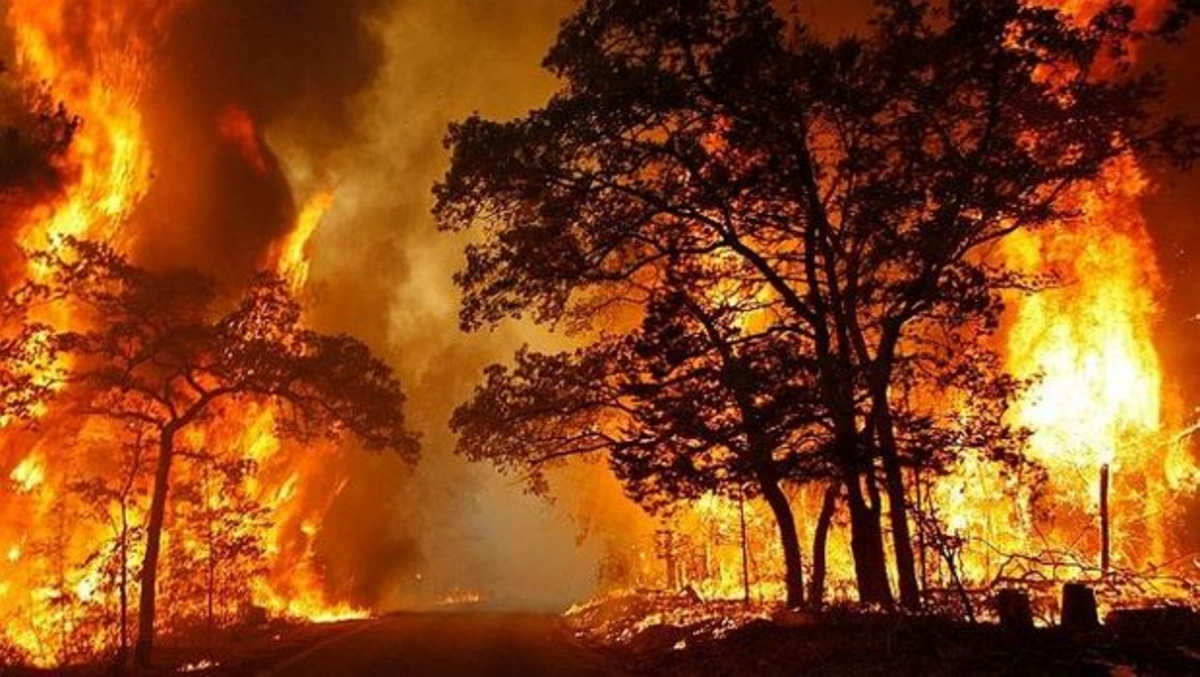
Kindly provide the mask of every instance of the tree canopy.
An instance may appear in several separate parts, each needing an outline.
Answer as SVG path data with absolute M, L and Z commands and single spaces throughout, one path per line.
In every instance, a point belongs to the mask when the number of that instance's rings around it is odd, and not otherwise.
M 473 116 L 450 128 L 451 168 L 437 188 L 436 218 L 445 230 L 479 229 L 484 235 L 468 248 L 466 268 L 456 278 L 464 293 L 462 325 L 474 330 L 515 316 L 600 331 L 607 316 L 596 310 L 622 304 L 650 318 L 647 305 L 680 264 L 717 271 L 730 283 L 763 290 L 800 363 L 810 366 L 849 509 L 860 598 L 892 605 L 879 512 L 886 501 L 902 603 L 919 607 L 904 471 L 927 453 L 899 431 L 901 381 L 914 379 L 933 396 L 944 386 L 936 373 L 922 376 L 911 366 L 918 361 L 955 371 L 927 337 L 969 338 L 980 355 L 999 323 L 1003 290 L 1039 286 L 1006 267 L 994 247 L 1015 231 L 1058 227 L 1080 215 L 1072 194 L 1124 156 L 1189 165 L 1200 149 L 1200 135 L 1190 122 L 1155 115 L 1164 86 L 1161 72 L 1129 69 L 1126 50 L 1138 41 L 1177 36 L 1183 13 L 1152 30 L 1141 30 L 1131 7 L 1114 1 L 1087 23 L 1071 21 L 1054 10 L 1018 0 L 880 0 L 869 31 L 827 41 L 801 22 L 786 22 L 766 0 L 703 0 L 699 2 L 588 0 L 566 21 L 544 64 L 563 84 L 546 106 L 504 123 Z M 1015 384 L 988 377 L 997 405 L 1000 414 Z M 712 278 L 694 296 L 702 300 L 716 287 Z
M 753 299 L 697 299 L 680 280 L 647 303 L 645 316 L 635 330 L 604 339 L 573 352 L 549 356 L 521 350 L 512 369 L 493 366 L 472 401 L 457 411 L 450 425 L 461 434 L 459 447 L 467 456 L 524 474 L 535 491 L 547 491 L 544 468 L 574 458 L 603 454 L 633 500 L 655 513 L 710 492 L 739 498 L 763 496 L 776 514 L 785 561 L 789 605 L 798 606 L 804 602 L 800 552 L 794 517 L 780 485 L 784 480 L 807 481 L 831 475 L 824 447 L 828 438 L 812 385 L 813 371 L 794 350 L 794 339 L 770 326 L 762 331 L 746 327 L 745 315 L 763 311 Z
M 70 316 L 69 326 L 41 325 L 41 338 L 56 367 L 56 382 L 49 385 L 55 396 L 68 398 L 75 414 L 118 421 L 152 439 L 157 452 L 141 574 L 137 660 L 145 665 L 153 642 L 157 567 L 173 462 L 183 431 L 212 419 L 219 405 L 273 404 L 280 435 L 302 438 L 354 436 L 368 449 L 394 451 L 412 463 L 418 455 L 417 437 L 407 429 L 402 410 L 406 396 L 391 369 L 353 336 L 316 333 L 304 325 L 300 306 L 281 279 L 269 274 L 260 275 L 244 293 L 231 298 L 220 293 L 213 281 L 193 271 L 149 271 L 133 264 L 107 245 L 67 239 L 57 249 L 33 254 L 33 263 L 45 272 L 44 281 L 28 283 L 14 294 L 12 306 L 24 308 L 32 315 Z

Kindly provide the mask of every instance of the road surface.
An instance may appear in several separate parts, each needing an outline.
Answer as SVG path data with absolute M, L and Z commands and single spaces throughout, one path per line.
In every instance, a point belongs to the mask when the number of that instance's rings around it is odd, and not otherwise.
M 262 677 L 388 676 L 407 677 L 503 676 L 608 677 L 620 674 L 602 658 L 579 645 L 554 616 L 529 614 L 447 613 L 443 614 L 402 614 L 383 618 L 334 637 L 262 673 Z

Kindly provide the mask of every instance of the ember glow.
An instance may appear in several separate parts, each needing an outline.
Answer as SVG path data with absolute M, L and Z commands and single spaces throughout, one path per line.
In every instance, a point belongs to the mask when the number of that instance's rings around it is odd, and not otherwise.
M 1106 168 L 1099 181 L 1069 197 L 1079 218 L 1050 231 L 1017 233 L 1004 242 L 1002 256 L 1016 271 L 1050 277 L 1049 288 L 1038 293 L 1012 295 L 1003 351 L 1008 372 L 1031 383 L 1011 413 L 1015 423 L 1031 431 L 1030 456 L 1046 470 L 1050 483 L 1038 506 L 1014 479 L 997 483 L 983 468 L 968 466 L 937 489 L 955 533 L 966 538 L 963 566 L 976 581 L 1043 576 L 1094 578 L 1109 566 L 1129 571 L 1179 574 L 1180 544 L 1174 540 L 1186 506 L 1178 499 L 1196 490 L 1200 472 L 1190 451 L 1191 422 L 1169 399 L 1170 388 L 1155 342 L 1155 326 L 1160 322 L 1163 285 L 1155 250 L 1140 208 L 1152 185 L 1134 156 L 1126 155 Z M 1037 3 L 1058 8 L 1081 21 L 1089 20 L 1105 3 L 1053 1 Z M 1141 22 L 1153 22 L 1168 4 L 1150 0 L 1137 4 Z M 1103 519 L 1108 519 L 1110 553 L 1104 553 Z M 1016 504 L 997 497 L 1018 495 Z

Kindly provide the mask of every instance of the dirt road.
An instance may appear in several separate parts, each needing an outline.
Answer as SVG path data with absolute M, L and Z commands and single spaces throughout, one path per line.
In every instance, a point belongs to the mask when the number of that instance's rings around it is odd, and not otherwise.
M 509 675 L 520 676 L 607 677 L 619 674 L 600 657 L 579 645 L 561 626 L 556 616 L 529 614 L 447 613 L 443 614 L 403 614 L 380 619 L 331 638 L 260 673 L 262 677 L 373 676 L 435 677 Z

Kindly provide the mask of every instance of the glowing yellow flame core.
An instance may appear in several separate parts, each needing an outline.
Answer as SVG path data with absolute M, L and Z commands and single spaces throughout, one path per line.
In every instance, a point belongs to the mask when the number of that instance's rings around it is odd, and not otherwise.
M 1144 244 L 1130 235 L 1101 228 L 1085 229 L 1056 236 L 1012 240 L 1013 249 L 1029 247 L 1021 253 L 1059 266 L 1069 254 L 1077 280 L 1066 289 L 1043 292 L 1020 301 L 1009 337 L 1010 368 L 1019 376 L 1039 378 L 1017 409 L 1018 420 L 1035 431 L 1033 446 L 1043 462 L 1063 462 L 1096 471 L 1106 463 L 1118 468 L 1122 460 L 1117 447 L 1135 443 L 1162 429 L 1161 370 L 1151 333 L 1155 310 L 1152 288 L 1146 285 Z
M 42 461 L 38 456 L 34 455 L 25 459 L 15 467 L 10 476 L 20 491 L 27 493 L 32 491 L 45 482 L 45 469 Z

